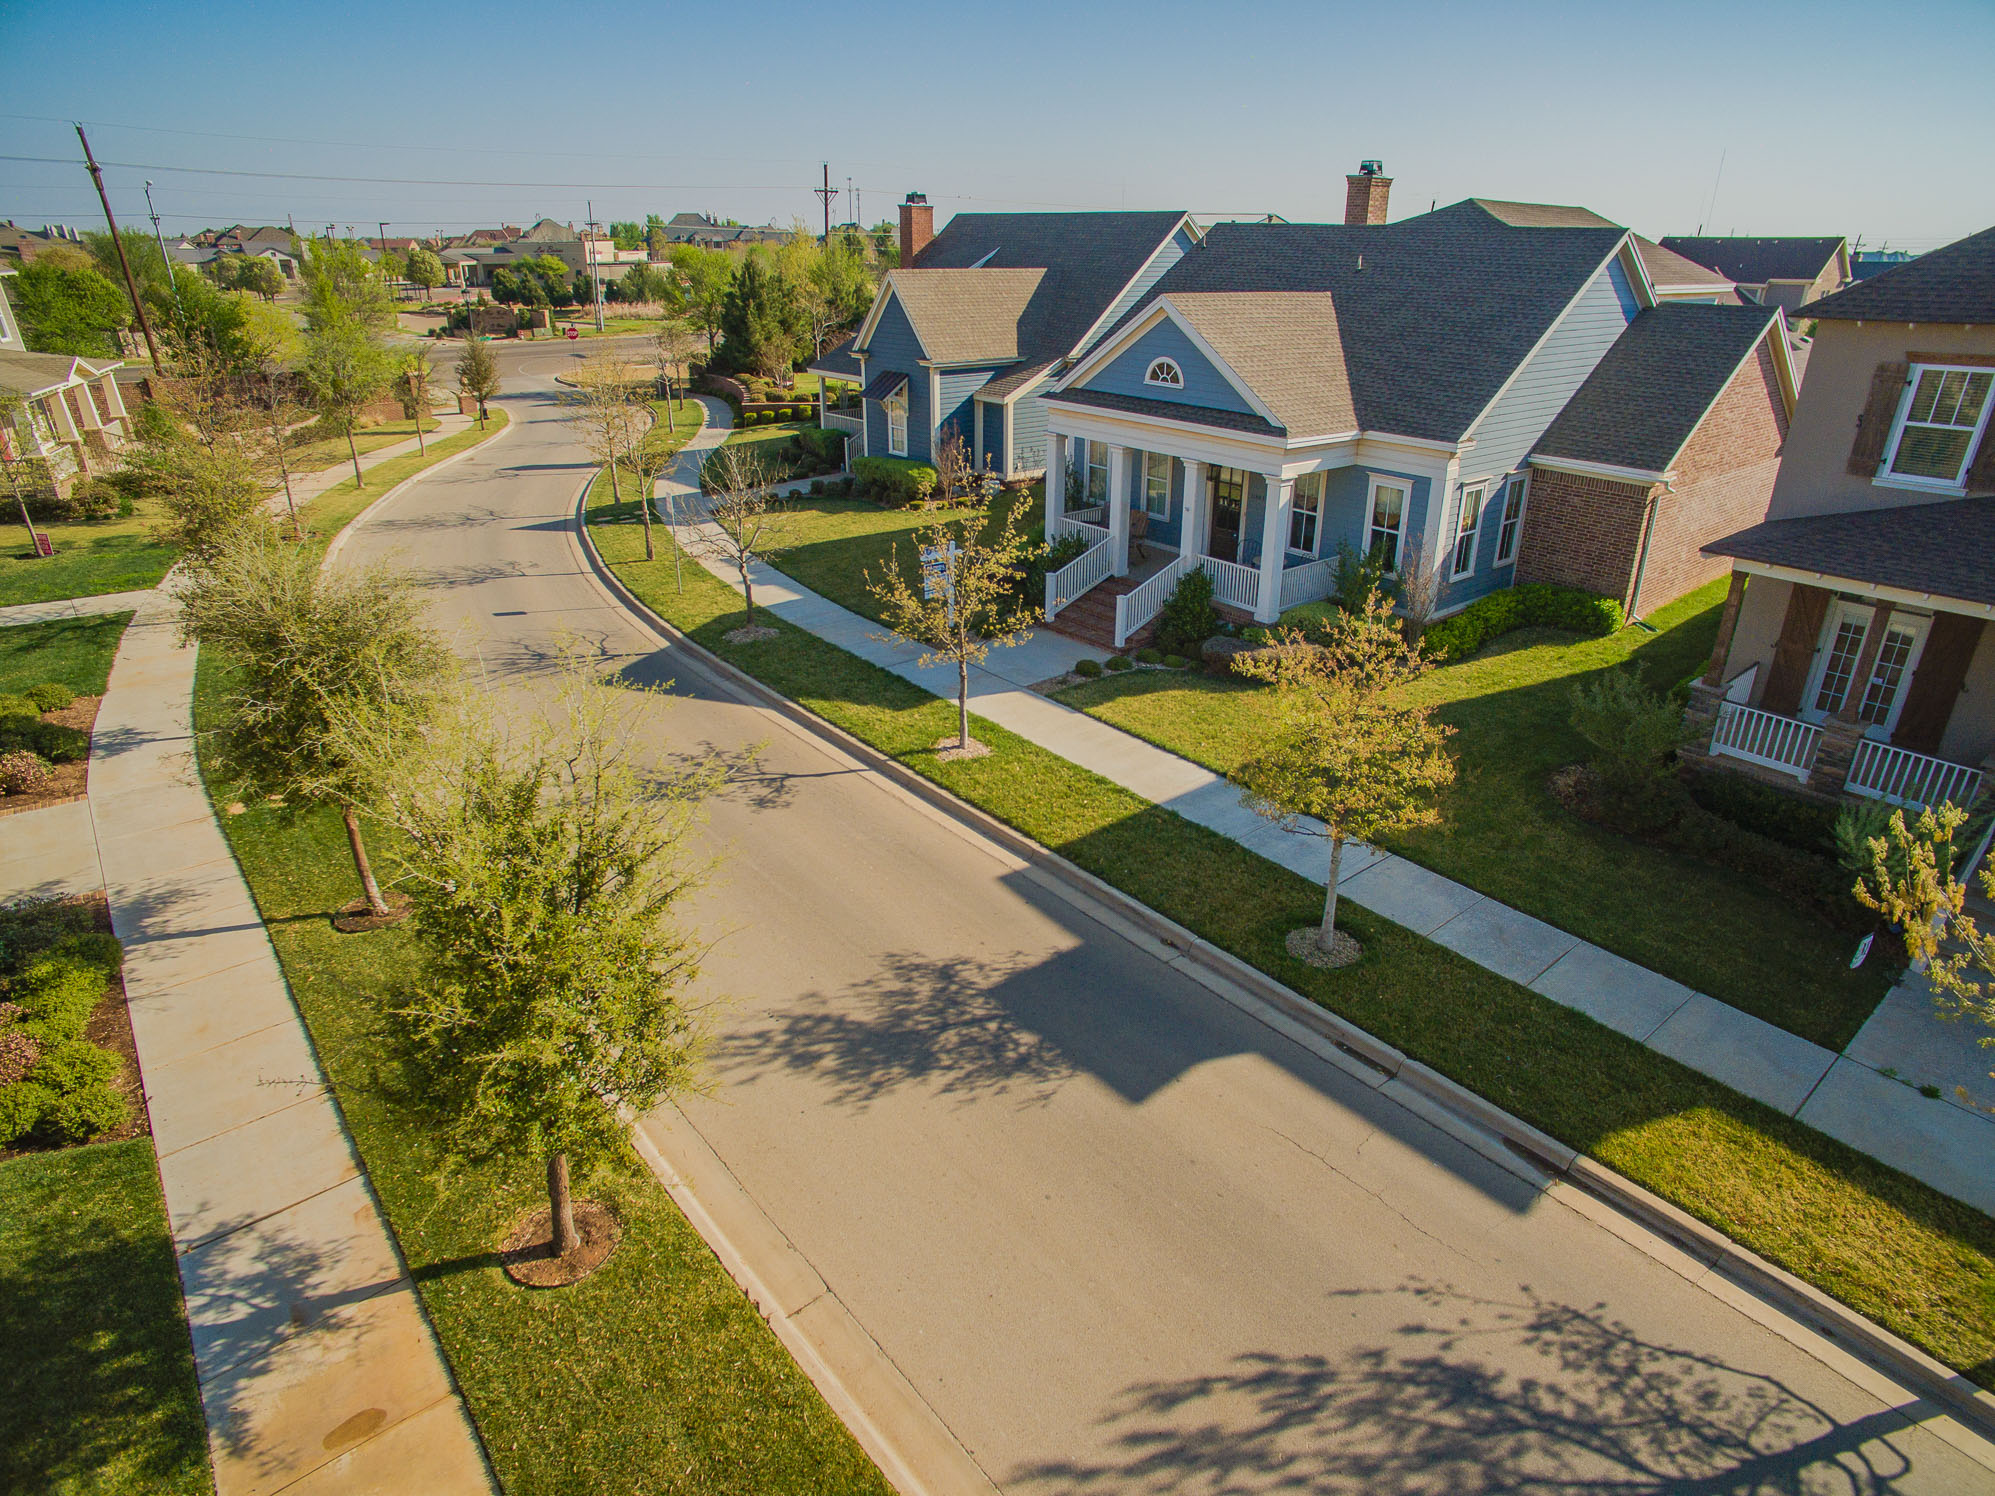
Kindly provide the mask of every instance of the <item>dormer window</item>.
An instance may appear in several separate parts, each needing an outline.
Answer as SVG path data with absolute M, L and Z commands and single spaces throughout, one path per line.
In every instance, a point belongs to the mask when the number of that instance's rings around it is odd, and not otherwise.
M 1159 358 L 1152 363 L 1144 381 L 1148 385 L 1180 390 L 1184 388 L 1184 380 L 1181 368 L 1175 360 L 1168 358 Z

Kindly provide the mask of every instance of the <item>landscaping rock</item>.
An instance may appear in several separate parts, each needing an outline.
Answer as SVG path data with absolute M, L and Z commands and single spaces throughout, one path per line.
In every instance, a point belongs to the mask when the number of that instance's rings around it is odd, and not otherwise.
M 1253 652 L 1253 647 L 1240 639 L 1221 636 L 1216 636 L 1203 641 L 1200 652 L 1204 666 L 1211 674 L 1222 675 L 1233 673 L 1235 664 L 1239 657 Z

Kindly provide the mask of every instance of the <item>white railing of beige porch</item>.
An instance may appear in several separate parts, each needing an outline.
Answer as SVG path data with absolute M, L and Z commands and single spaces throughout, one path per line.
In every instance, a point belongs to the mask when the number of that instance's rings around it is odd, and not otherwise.
M 1194 567 L 1188 558 L 1180 557 L 1129 592 L 1115 597 L 1114 647 L 1120 650 L 1131 636 L 1157 616 L 1183 576 Z
M 1844 786 L 1850 793 L 1902 805 L 1925 806 L 1949 802 L 1964 808 L 1971 805 L 1981 785 L 1981 770 L 1867 738 L 1859 742 Z
M 1048 573 L 1045 580 L 1044 617 L 1050 622 L 1061 609 L 1107 578 L 1111 565 L 1111 547 L 1104 537 L 1075 560 L 1055 572 Z
M 1279 608 L 1284 611 L 1301 603 L 1318 601 L 1330 596 L 1334 589 L 1334 565 L 1330 560 L 1320 559 L 1301 566 L 1284 569 L 1282 575 L 1279 596 Z
M 1212 579 L 1216 601 L 1252 612 L 1258 605 L 1260 588 L 1259 568 L 1226 561 L 1210 556 L 1201 556 L 1196 559 L 1201 568 Z
M 1775 768 L 1804 781 L 1809 775 L 1820 739 L 1820 727 L 1796 719 L 1726 702 L 1720 706 L 1711 744 L 1711 752 Z

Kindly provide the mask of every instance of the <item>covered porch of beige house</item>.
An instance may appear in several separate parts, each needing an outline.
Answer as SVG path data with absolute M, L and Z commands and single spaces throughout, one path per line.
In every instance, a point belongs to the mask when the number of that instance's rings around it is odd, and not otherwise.
M 1709 668 L 1691 688 L 1688 716 L 1697 733 L 1684 756 L 1714 768 L 1736 770 L 1821 799 L 1856 797 L 1909 806 L 1949 802 L 1968 808 L 1995 782 L 1995 627 L 1995 604 L 1741 558 L 1734 567 Z

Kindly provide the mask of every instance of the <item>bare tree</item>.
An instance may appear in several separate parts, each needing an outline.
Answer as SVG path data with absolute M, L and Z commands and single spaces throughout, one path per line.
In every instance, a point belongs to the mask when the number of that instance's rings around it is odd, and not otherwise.
M 623 461 L 632 478 L 636 488 L 644 535 L 645 557 L 647 561 L 656 559 L 652 527 L 657 483 L 660 476 L 676 459 L 676 451 L 672 437 L 657 432 L 654 419 L 650 430 L 639 435 L 626 450 Z
M 1399 611 L 1406 624 L 1408 636 L 1416 642 L 1432 622 L 1438 606 L 1440 581 L 1438 569 L 1429 563 L 1418 537 L 1408 536 L 1398 556 L 1396 592 Z
M 667 378 L 667 407 L 668 429 L 676 431 L 676 417 L 673 411 L 673 389 L 676 382 L 680 400 L 683 404 L 683 387 L 687 368 L 698 347 L 697 335 L 683 320 L 667 315 L 653 332 L 653 341 L 661 373 Z
M 700 552 L 725 562 L 738 572 L 746 605 L 746 624 L 737 633 L 756 638 L 751 564 L 767 558 L 783 547 L 782 519 L 770 490 L 776 477 L 769 463 L 750 446 L 723 446 L 709 458 L 702 472 L 707 524 L 692 531 L 693 546 Z
M 634 387 L 637 371 L 627 359 L 615 354 L 599 354 L 587 359 L 575 376 L 576 392 L 566 398 L 569 423 L 598 465 L 608 467 L 612 482 L 612 502 L 621 503 L 619 468 L 646 425 L 646 413 Z
M 939 496 L 944 506 L 951 506 L 970 492 L 973 480 L 971 459 L 967 444 L 959 431 L 952 427 L 945 428 L 945 434 L 934 450 L 934 458 Z

